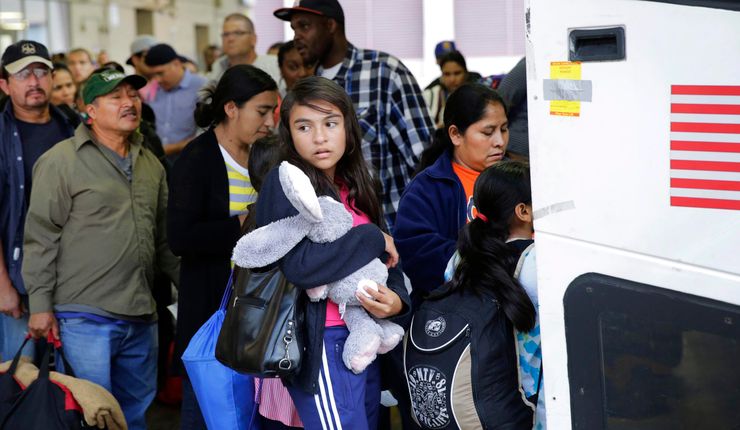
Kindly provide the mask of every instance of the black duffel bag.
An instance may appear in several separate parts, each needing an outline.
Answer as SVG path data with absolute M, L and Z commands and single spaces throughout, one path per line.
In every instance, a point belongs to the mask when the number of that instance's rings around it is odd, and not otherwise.
M 0 430 L 34 429 L 55 430 L 79 430 L 96 428 L 87 425 L 81 408 L 67 387 L 55 381 L 49 380 L 51 355 L 56 350 L 64 363 L 66 375 L 75 377 L 72 368 L 63 356 L 60 342 L 49 335 L 48 340 L 41 339 L 37 345 L 40 349 L 43 357 L 39 369 L 38 378 L 26 387 L 11 406 L 0 424 Z
M 235 268 L 234 296 L 232 304 L 228 309 L 219 336 L 215 353 L 217 359 L 225 365 L 239 372 L 265 377 L 286 377 L 297 373 L 300 368 L 303 350 L 302 327 L 302 314 L 298 308 L 300 290 L 287 280 L 276 264 L 264 269 Z

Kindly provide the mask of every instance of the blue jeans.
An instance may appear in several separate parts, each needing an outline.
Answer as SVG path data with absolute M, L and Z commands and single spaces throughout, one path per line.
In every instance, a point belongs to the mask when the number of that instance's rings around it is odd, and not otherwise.
M 24 314 L 19 320 L 9 316 L 0 313 L 0 362 L 11 360 L 17 352 L 23 342 L 28 330 L 28 314 Z M 33 341 L 29 341 L 24 348 L 23 354 L 28 356 L 34 358 L 35 347 Z
M 60 335 L 64 353 L 76 376 L 96 383 L 109 390 L 118 401 L 131 430 L 146 429 L 145 413 L 155 396 L 157 385 L 157 357 L 158 351 L 157 324 L 131 323 L 116 324 L 112 323 L 100 323 L 83 318 L 59 319 Z

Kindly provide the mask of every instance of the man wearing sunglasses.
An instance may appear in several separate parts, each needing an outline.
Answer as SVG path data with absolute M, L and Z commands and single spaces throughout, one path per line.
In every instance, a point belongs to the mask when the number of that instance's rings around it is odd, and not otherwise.
M 32 169 L 37 159 L 56 143 L 72 136 L 79 120 L 76 116 L 68 117 L 50 103 L 52 84 L 51 68 L 52 64 L 47 48 L 42 44 L 28 40 L 21 40 L 7 48 L 2 56 L 2 65 L 0 72 L 0 89 L 8 95 L 0 103 L 0 354 L 3 360 L 9 360 L 22 344 L 28 322 L 28 298 L 21 274 L 23 231 L 31 188 Z M 33 355 L 32 342 L 24 350 L 25 355 Z

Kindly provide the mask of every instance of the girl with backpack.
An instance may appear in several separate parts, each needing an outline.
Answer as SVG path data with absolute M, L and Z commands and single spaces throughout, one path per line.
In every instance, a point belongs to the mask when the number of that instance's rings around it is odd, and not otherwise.
M 429 296 L 414 315 L 405 343 L 405 371 L 415 420 L 425 429 L 461 429 L 484 428 L 530 429 L 541 424 L 534 421 L 533 412 L 540 391 L 541 353 L 536 312 L 537 294 L 534 273 L 533 231 L 529 167 L 524 163 L 503 161 L 483 171 L 475 183 L 473 199 L 478 212 L 475 218 L 461 230 L 456 253 L 448 267 L 449 282 Z
M 379 291 L 368 291 L 372 299 L 358 293 L 358 300 L 369 313 L 378 318 L 405 319 L 411 307 L 401 271 L 395 267 L 399 259 L 392 238 L 384 230 L 380 200 L 362 155 L 360 129 L 352 103 L 343 88 L 326 78 L 310 77 L 299 80 L 281 104 L 279 131 L 284 159 L 301 169 L 310 179 L 317 196 L 328 195 L 343 203 L 353 217 L 353 228 L 341 238 L 329 244 L 316 244 L 305 238 L 278 262 L 286 279 L 302 289 L 308 289 L 339 280 L 354 272 L 372 260 L 387 253 L 389 270 L 387 286 L 379 286 Z M 305 295 L 299 303 L 304 319 L 302 327 L 305 351 L 300 369 L 285 382 L 305 428 L 376 429 L 380 396 L 380 376 L 377 360 L 359 374 L 354 374 L 342 361 L 344 343 L 349 333 L 336 305 L 328 300 L 310 302 Z M 256 209 L 256 228 L 298 214 L 281 188 L 278 169 L 273 169 L 264 180 Z

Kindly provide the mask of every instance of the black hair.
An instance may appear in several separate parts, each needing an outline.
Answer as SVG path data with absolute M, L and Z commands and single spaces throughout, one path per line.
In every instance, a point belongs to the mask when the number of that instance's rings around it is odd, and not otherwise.
M 502 310 L 518 331 L 529 331 L 534 327 L 536 311 L 531 300 L 517 279 L 513 277 L 516 256 L 506 243 L 509 235 L 509 227 L 513 219 L 516 206 L 521 203 L 531 204 L 531 191 L 530 172 L 527 164 L 515 161 L 503 161 L 484 170 L 476 180 L 473 199 L 478 212 L 484 215 L 487 219 L 475 218 L 460 231 L 457 244 L 460 260 L 446 293 L 469 291 L 480 294 L 484 291 L 492 292 L 496 297 Z
M 112 61 L 110 61 L 95 69 L 91 74 L 91 75 L 97 73 L 109 70 L 117 71 L 123 73 L 125 73 L 124 69 L 122 65 L 116 62 Z
M 455 125 L 460 133 L 464 134 L 468 127 L 482 118 L 489 104 L 497 104 L 503 106 L 504 112 L 508 116 L 508 108 L 503 98 L 494 90 L 486 86 L 475 83 L 466 83 L 454 91 L 447 99 L 443 118 L 444 128 L 436 130 L 432 144 L 422 152 L 419 164 L 415 173 L 417 174 L 434 163 L 444 152 L 453 150 L 453 145 L 449 135 L 450 126 Z
M 281 44 L 277 55 L 278 59 L 278 63 L 279 67 L 282 67 L 286 54 L 293 49 L 295 49 L 295 41 L 291 40 Z
M 201 100 L 197 103 L 194 114 L 195 121 L 198 126 L 203 128 L 221 123 L 227 117 L 223 107 L 228 103 L 233 101 L 239 108 L 254 96 L 266 91 L 277 91 L 277 84 L 265 71 L 250 65 L 237 65 L 228 69 L 217 83 L 211 83 L 202 90 L 205 94 Z
M 319 112 L 326 113 L 324 109 L 314 103 L 321 100 L 334 106 L 343 114 L 346 139 L 346 145 L 344 153 L 336 165 L 336 174 L 349 188 L 349 200 L 355 208 L 367 215 L 374 224 L 384 226 L 377 184 L 371 177 L 361 150 L 362 141 L 359 124 L 356 118 L 355 110 L 351 100 L 344 89 L 334 82 L 322 77 L 313 76 L 300 79 L 281 103 L 279 132 L 283 151 L 283 159 L 301 168 L 310 179 L 317 192 L 335 187 L 330 179 L 322 172 L 303 159 L 296 150 L 290 130 L 290 112 L 295 105 L 307 106 Z
M 255 141 L 250 147 L 248 162 L 248 166 L 249 177 L 252 187 L 259 193 L 263 180 L 267 174 L 280 160 L 280 149 L 279 140 L 276 135 L 269 135 Z
M 71 74 L 71 72 L 66 64 L 62 63 L 53 63 L 52 71 L 52 75 L 57 71 L 62 70 L 67 72 Z
M 461 52 L 457 51 L 450 51 L 439 58 L 439 61 L 438 61 L 440 69 L 444 66 L 445 63 L 450 62 L 454 62 L 458 64 L 467 72 L 467 67 L 465 59 Z

